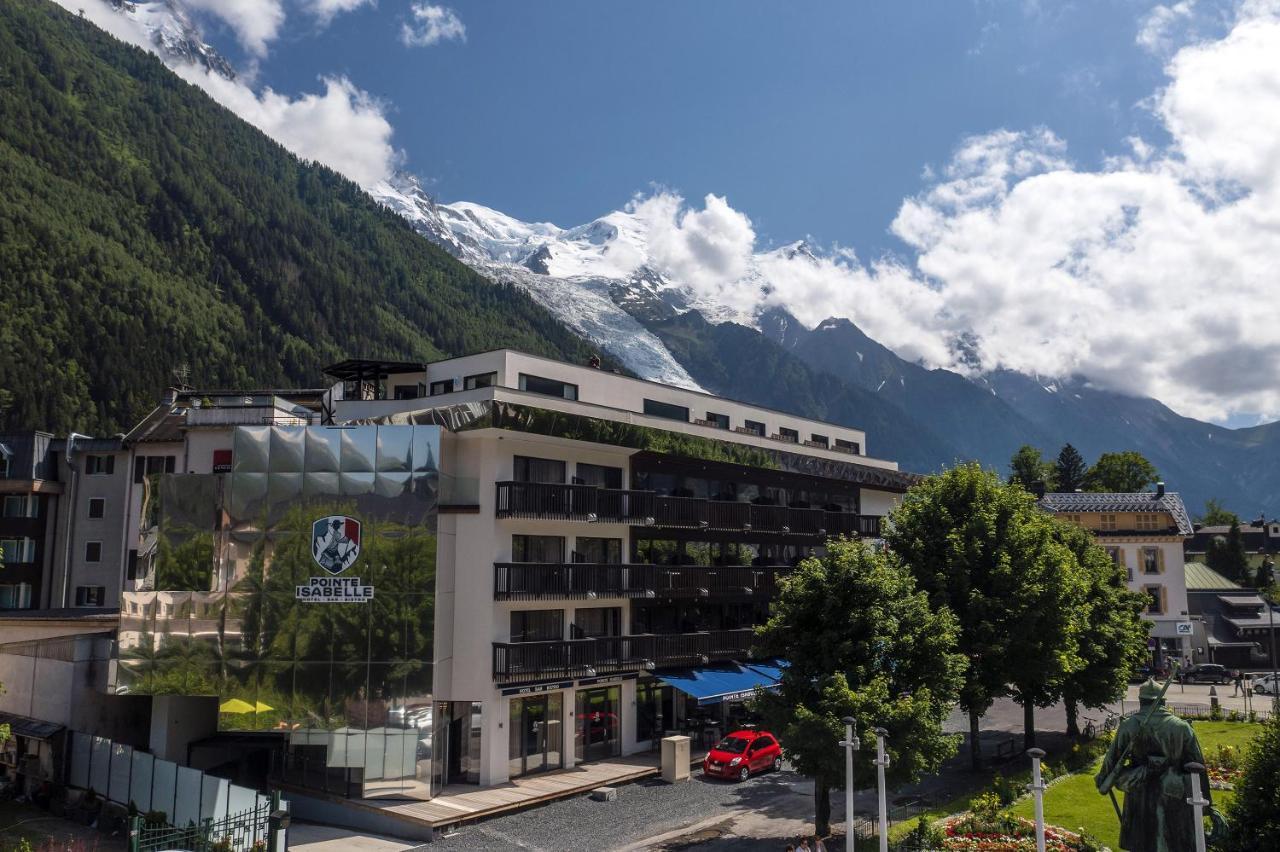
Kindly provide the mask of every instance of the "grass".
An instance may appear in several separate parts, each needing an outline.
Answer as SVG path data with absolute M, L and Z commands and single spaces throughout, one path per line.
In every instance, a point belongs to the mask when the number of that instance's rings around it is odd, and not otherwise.
M 1082 828 L 1113 849 L 1119 849 L 1119 821 L 1108 797 L 1097 793 L 1093 778 L 1098 769 L 1099 761 L 1089 771 L 1071 776 L 1055 784 L 1045 793 L 1044 804 L 1046 822 L 1073 831 Z M 1193 721 L 1193 725 L 1203 751 L 1208 752 L 1224 745 L 1245 747 L 1261 729 L 1260 724 L 1205 721 Z M 1018 816 L 1034 818 L 1034 802 L 1028 797 L 1016 802 L 1011 811 Z M 1230 801 L 1232 793 L 1228 791 L 1212 791 L 1214 804 L 1223 810 Z M 1123 794 L 1117 792 L 1117 799 L 1123 807 Z

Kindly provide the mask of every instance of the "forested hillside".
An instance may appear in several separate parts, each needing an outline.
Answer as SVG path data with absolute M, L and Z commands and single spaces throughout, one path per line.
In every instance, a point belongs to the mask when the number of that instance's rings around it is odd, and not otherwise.
M 153 404 L 177 365 L 186 363 L 197 387 L 317 385 L 322 365 L 349 355 L 423 359 L 502 345 L 580 361 L 587 356 L 586 346 L 521 292 L 485 280 L 427 241 L 333 170 L 300 160 L 166 69 L 157 58 L 113 39 L 46 0 L 0 0 L 0 430 L 29 427 L 102 433 L 123 429 Z

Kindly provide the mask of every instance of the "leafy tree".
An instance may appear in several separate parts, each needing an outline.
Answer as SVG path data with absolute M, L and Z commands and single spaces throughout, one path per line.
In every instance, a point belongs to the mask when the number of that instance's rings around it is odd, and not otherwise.
M 1049 485 L 1052 481 L 1053 465 L 1044 459 L 1040 450 L 1030 445 L 1023 445 L 1015 452 L 1010 461 L 1010 474 L 1007 481 L 1011 484 L 1018 484 L 1029 491 L 1034 483 L 1039 482 Z
M 828 833 L 830 815 L 829 790 L 844 787 L 844 755 L 836 743 L 844 737 L 843 716 L 857 718 L 862 746 L 855 771 L 870 773 L 874 745 L 873 727 L 888 729 L 889 782 L 895 785 L 909 782 L 938 768 L 957 749 L 955 738 L 944 734 L 941 727 L 956 699 L 965 666 L 964 658 L 956 652 L 957 620 L 946 608 L 932 609 L 926 594 L 917 590 L 910 572 L 892 555 L 874 551 L 859 540 L 832 540 L 824 557 L 806 560 L 784 581 L 767 624 L 759 629 L 757 650 L 789 660 L 777 693 L 761 693 L 756 704 L 800 772 L 815 779 L 817 833 Z
M 1229 848 L 1235 852 L 1251 852 L 1262 847 L 1258 845 L 1263 839 L 1280 837 L 1280 713 L 1272 713 L 1260 732 L 1254 739 L 1245 757 L 1242 776 L 1234 784 L 1234 795 L 1228 810 L 1228 818 L 1231 825 Z
M 932 607 L 954 611 L 960 625 L 959 650 L 969 661 L 959 698 L 959 706 L 969 715 L 971 756 L 974 767 L 980 766 L 979 719 L 996 698 L 1009 694 L 1016 670 L 1026 665 L 1014 655 L 1026 651 L 1015 640 L 1041 617 L 1034 611 L 1045 599 L 1039 585 L 1045 574 L 1047 515 L 1037 509 L 1024 490 L 1005 485 L 994 472 L 986 471 L 976 464 L 965 464 L 928 479 L 909 490 L 891 516 L 884 537 L 894 552 L 913 573 L 918 587 L 928 594 Z M 1033 685 L 1023 684 L 1031 695 Z
M 1264 556 L 1257 569 L 1254 584 L 1256 588 L 1271 593 L 1272 588 L 1275 584 L 1274 567 L 1274 560 L 1269 556 Z
M 1250 584 L 1254 580 L 1239 524 L 1234 522 L 1230 527 L 1226 536 L 1215 536 L 1209 543 L 1205 557 L 1207 566 L 1230 580 L 1243 584 Z
M 1070 523 L 1055 521 L 1055 535 L 1073 554 L 1084 581 L 1084 597 L 1076 605 L 1081 628 L 1076 635 L 1076 652 L 1081 664 L 1066 676 L 1060 693 L 1066 708 L 1068 736 L 1078 736 L 1078 707 L 1101 708 L 1117 701 L 1125 694 L 1131 672 L 1146 658 L 1150 623 L 1140 618 L 1148 603 L 1146 596 L 1128 591 L 1126 571 L 1113 561 L 1089 533 Z
M 1220 500 L 1211 498 L 1206 501 L 1204 512 L 1197 519 L 1197 523 L 1207 526 L 1222 526 L 1239 525 L 1240 519 L 1237 514 L 1226 509 Z
M 1062 492 L 1073 492 L 1084 487 L 1084 482 L 1087 471 L 1087 466 L 1083 458 L 1073 445 L 1067 443 L 1061 449 L 1054 464 L 1054 470 L 1053 477 L 1055 490 Z
M 1085 490 L 1092 492 L 1110 492 L 1129 493 L 1140 492 L 1159 480 L 1159 475 L 1156 469 L 1146 458 L 1136 451 L 1119 452 L 1102 454 L 1085 476 Z

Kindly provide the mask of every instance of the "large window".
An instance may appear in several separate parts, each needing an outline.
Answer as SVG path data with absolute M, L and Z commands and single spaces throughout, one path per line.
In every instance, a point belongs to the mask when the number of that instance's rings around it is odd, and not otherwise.
M 34 539 L 23 537 L 23 538 L 0 539 L 0 551 L 2 551 L 4 562 L 13 564 L 20 563 L 30 563 L 35 561 L 34 548 Z
M 621 609 L 617 607 L 593 607 L 576 609 L 574 615 L 574 638 L 595 638 L 617 636 L 622 635 L 621 624 Z
M 422 383 L 410 385 L 398 385 L 394 387 L 393 398 L 396 400 L 407 400 L 416 399 L 424 396 Z
M 583 563 L 606 564 L 620 564 L 622 560 L 622 540 L 617 538 L 577 537 L 575 547 L 575 561 Z
M 105 595 L 105 587 L 101 586 L 77 586 L 75 594 L 75 605 L 79 607 L 99 607 L 104 605 Z
M 562 460 L 545 459 L 533 457 L 515 456 L 513 464 L 513 479 L 519 482 L 564 484 L 566 475 L 566 463 Z
M 835 440 L 835 447 L 838 449 L 844 450 L 856 455 L 860 454 L 860 443 L 843 439 L 837 438 Z
M 730 419 L 728 415 L 708 411 L 705 418 L 708 424 L 716 428 L 727 430 L 730 428 Z
M 6 495 L 3 501 L 3 517 L 12 518 L 33 518 L 38 516 L 39 499 L 33 495 Z
M 1149 514 L 1141 513 L 1136 516 L 1136 529 L 1139 531 L 1155 531 L 1159 529 L 1159 514 Z
M 1116 514 L 1102 514 L 1100 517 L 1100 529 L 1103 531 L 1115 531 L 1117 528 Z
M 1164 592 L 1162 586 L 1154 585 L 1144 586 L 1145 593 L 1149 596 L 1149 603 L 1146 611 L 1149 614 L 1163 614 L 1164 610 Z
M 433 396 L 451 393 L 455 391 L 455 383 L 454 379 L 447 379 L 430 383 L 429 394 Z
M 1158 547 L 1143 547 L 1141 550 L 1141 562 L 1144 574 L 1158 574 L 1162 573 L 1163 563 L 1161 551 Z
M 535 610 L 515 611 L 510 614 L 511 642 L 559 641 L 564 638 L 564 612 L 561 608 L 553 610 Z
M 758 435 L 763 437 L 766 433 L 766 423 L 750 420 L 745 420 L 742 429 L 745 433 Z
M 147 476 L 165 473 L 174 473 L 176 465 L 176 456 L 158 456 L 136 457 L 134 463 L 134 483 L 142 483 Z
M 0 609 L 31 609 L 31 595 L 32 587 L 30 583 L 0 584 Z
M 567 382 L 521 373 L 519 377 L 519 390 L 573 400 L 578 399 L 578 386 Z
M 114 473 L 114 465 L 115 457 L 111 455 L 86 455 L 85 460 L 85 473 L 89 475 L 109 475 Z
M 581 484 L 595 485 L 603 488 L 614 489 L 622 489 L 622 468 L 584 463 L 577 463 L 575 482 Z
M 813 433 L 811 436 L 810 443 L 822 447 L 829 447 L 830 445 L 828 436 Z
M 689 420 L 689 407 L 648 399 L 643 399 L 643 412 L 647 415 L 686 422 Z
M 798 430 L 788 428 L 784 427 L 780 427 L 778 433 L 779 438 L 785 441 L 796 443 L 799 441 L 799 434 Z
M 487 373 L 479 374 L 468 376 L 464 378 L 464 390 L 470 390 L 481 388 L 495 386 L 497 383 L 497 372 L 489 372 Z
M 560 564 L 565 562 L 565 538 L 557 536 L 512 535 L 512 561 L 525 563 Z

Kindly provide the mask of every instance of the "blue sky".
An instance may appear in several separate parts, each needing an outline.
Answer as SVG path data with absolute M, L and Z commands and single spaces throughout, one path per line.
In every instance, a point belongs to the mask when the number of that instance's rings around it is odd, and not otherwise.
M 397 38 L 411 5 L 401 0 L 383 0 L 336 17 L 327 28 L 291 23 L 258 66 L 260 82 L 287 93 L 313 90 L 319 76 L 339 73 L 387 104 L 396 146 L 442 200 L 474 200 L 527 220 L 550 220 L 564 227 L 589 221 L 659 183 L 692 198 L 719 193 L 751 218 L 764 245 L 811 236 L 821 245 L 840 243 L 866 256 L 899 247 L 887 229 L 904 197 L 919 192 L 924 167 L 943 165 L 964 136 L 1003 127 L 1018 130 L 1046 126 L 1068 141 L 1071 159 L 1087 165 L 1117 151 L 1126 136 L 1155 127 L 1141 103 L 1161 80 L 1161 59 L 1135 46 L 1135 35 L 1149 4 L 1120 0 L 1038 4 L 1018 2 L 698 2 L 694 3 L 456 2 L 450 5 L 466 28 L 465 40 L 444 40 L 427 47 L 405 47 Z M 219 48 L 236 55 L 233 35 L 213 25 L 206 34 Z

